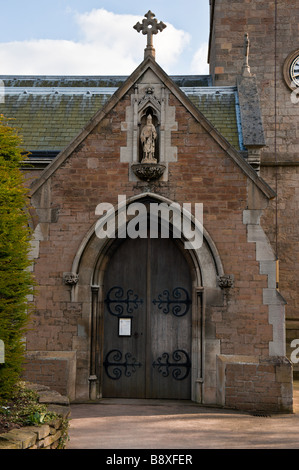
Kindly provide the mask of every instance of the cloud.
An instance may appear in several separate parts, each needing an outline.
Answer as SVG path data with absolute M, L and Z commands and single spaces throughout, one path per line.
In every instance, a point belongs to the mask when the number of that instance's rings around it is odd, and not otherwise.
M 208 49 L 208 45 L 209 44 L 205 43 L 198 48 L 193 57 L 191 64 L 191 73 L 193 74 L 204 75 L 208 75 L 209 73 L 209 67 L 207 63 Z
M 0 53 L 1 73 L 23 75 L 28 74 L 55 75 L 128 75 L 136 68 L 143 59 L 143 54 L 146 43 L 146 37 L 142 33 L 138 33 L 133 29 L 133 25 L 140 20 L 140 16 L 115 14 L 104 9 L 96 9 L 83 14 L 74 13 L 78 27 L 79 41 L 41 39 L 37 40 L 9 42 L 0 44 Z M 184 50 L 190 41 L 190 34 L 176 28 L 168 22 L 166 29 L 154 37 L 154 44 L 156 51 L 156 61 L 170 74 L 172 68 L 178 61 Z

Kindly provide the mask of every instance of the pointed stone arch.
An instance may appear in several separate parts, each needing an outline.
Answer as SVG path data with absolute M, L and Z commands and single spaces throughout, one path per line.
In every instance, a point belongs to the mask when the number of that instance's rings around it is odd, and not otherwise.
M 97 222 L 95 222 L 91 228 L 86 234 L 81 243 L 74 258 L 72 266 L 72 272 L 80 276 L 81 282 L 87 282 L 90 286 L 101 281 L 101 271 L 100 266 L 104 265 L 108 251 L 117 238 L 117 232 L 114 238 L 108 239 L 101 239 L 96 236 L 96 228 Z M 205 227 L 200 227 L 195 223 L 194 216 L 191 214 L 194 230 L 202 231 L 202 245 L 197 249 L 188 250 L 190 255 L 196 268 L 196 280 L 197 284 L 203 287 L 215 287 L 217 284 L 217 277 L 222 276 L 224 272 L 220 256 L 215 243 Z M 149 202 L 164 203 L 169 205 L 173 205 L 174 201 L 154 193 L 148 192 L 126 199 L 126 205 L 127 207 L 136 202 Z M 116 205 L 111 212 L 109 216 L 117 218 L 118 214 L 120 208 Z M 93 260 L 93 264 L 91 267 L 89 261 L 91 252 L 97 253 L 97 255 Z M 119 231 L 126 225 L 127 221 L 122 218 L 121 225 L 117 227 Z M 182 233 L 181 243 L 187 242 Z M 78 295 L 74 293 L 74 300 Z
M 220 353 L 220 342 L 211 333 L 207 338 L 205 333 L 206 323 L 205 312 L 208 305 L 223 301 L 223 295 L 218 283 L 218 278 L 224 274 L 220 256 L 216 246 L 206 229 L 197 226 L 193 217 L 192 223 L 195 230 L 202 230 L 202 245 L 195 249 L 185 249 L 183 244 L 187 241 L 182 237 L 175 240 L 179 248 L 183 253 L 189 266 L 192 282 L 192 296 L 193 300 L 192 323 L 193 327 L 192 336 L 192 388 L 191 397 L 193 401 L 201 403 L 210 402 L 209 398 L 205 399 L 205 393 L 212 394 L 216 398 L 216 355 Z M 101 239 L 96 236 L 96 222 L 83 239 L 73 260 L 72 273 L 78 278 L 78 282 L 71 287 L 72 302 L 80 302 L 88 320 L 89 329 L 87 350 L 77 351 L 78 356 L 83 355 L 86 359 L 80 362 L 81 371 L 77 370 L 78 383 L 76 396 L 95 399 L 101 396 L 101 385 L 99 381 L 99 363 L 103 360 L 99 357 L 101 338 L 101 321 L 103 305 L 103 287 L 105 271 L 113 254 L 118 247 L 121 239 L 117 238 Z M 151 202 L 173 204 L 173 201 L 153 193 L 147 192 L 126 200 L 126 208 L 136 202 L 145 204 Z M 117 205 L 111 210 L 110 217 L 116 217 L 120 209 Z M 124 228 L 128 221 L 123 217 L 118 230 Z M 204 377 L 208 378 L 206 383 Z

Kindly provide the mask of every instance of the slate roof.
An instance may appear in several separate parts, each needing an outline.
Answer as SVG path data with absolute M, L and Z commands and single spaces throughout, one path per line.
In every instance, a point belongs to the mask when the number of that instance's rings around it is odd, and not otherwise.
M 12 124 L 20 129 L 20 133 L 23 137 L 24 148 L 33 153 L 32 159 L 39 158 L 42 153 L 44 158 L 52 159 L 70 143 L 97 111 L 102 108 L 127 77 L 118 76 L 112 77 L 33 77 L 20 76 L 16 77 L 0 76 L 0 83 L 4 84 L 4 103 L 0 103 L 0 113 L 6 117 L 15 119 Z M 233 87 L 211 87 L 211 76 L 176 76 L 170 78 L 176 83 L 192 102 L 228 141 L 232 146 L 238 150 L 242 149 L 238 104 L 237 89 Z
M 208 87 L 185 88 L 181 88 L 192 102 L 213 125 L 229 142 L 232 146 L 238 150 L 243 150 L 240 114 L 237 90 L 235 87 Z
M 245 155 L 236 149 L 216 128 L 192 102 L 187 96 L 186 92 L 186 88 L 188 88 L 189 95 L 195 94 L 196 89 L 207 88 L 211 85 L 209 77 L 199 77 L 191 84 L 188 77 L 183 77 L 183 82 L 179 83 L 167 75 L 163 69 L 158 65 L 152 55 L 147 55 L 144 60 L 128 78 L 119 86 L 111 97 L 102 108 L 98 109 L 90 120 L 86 123 L 80 131 L 59 153 L 44 169 L 37 179 L 33 180 L 30 187 L 32 197 L 46 182 L 64 163 L 89 135 L 113 109 L 117 104 L 147 72 L 153 73 L 160 82 L 164 84 L 186 110 L 203 128 L 211 137 L 225 152 L 227 156 L 268 199 L 275 197 L 275 192 L 260 178 L 258 174 L 246 160 Z M 240 90 L 237 83 L 237 88 L 229 91 L 227 88 L 223 91 L 232 93 L 235 97 L 236 126 L 238 134 L 240 132 L 237 116 L 244 114 L 244 109 L 237 103 L 239 94 L 241 98 Z M 250 121 L 252 114 L 245 109 L 245 113 Z M 56 87 L 53 91 L 54 95 L 58 91 Z M 217 99 L 210 102 L 217 103 Z M 70 86 L 67 92 L 71 92 Z M 219 89 L 213 89 L 217 93 Z

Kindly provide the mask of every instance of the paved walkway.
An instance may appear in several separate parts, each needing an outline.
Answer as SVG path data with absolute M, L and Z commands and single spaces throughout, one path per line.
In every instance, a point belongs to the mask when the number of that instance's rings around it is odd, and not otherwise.
M 299 449 L 299 381 L 294 384 L 294 414 L 278 415 L 273 415 L 269 417 L 256 417 L 248 414 L 214 408 L 203 407 L 191 402 L 148 400 L 120 400 L 104 399 L 98 404 L 72 404 L 71 412 L 70 440 L 67 447 L 69 449 L 199 449 Z

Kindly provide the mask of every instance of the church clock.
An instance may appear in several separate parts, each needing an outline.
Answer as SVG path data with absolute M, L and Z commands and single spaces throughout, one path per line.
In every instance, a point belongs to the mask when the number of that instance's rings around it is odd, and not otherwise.
M 293 90 L 298 87 L 299 87 L 299 49 L 295 50 L 297 51 L 294 51 L 290 54 L 289 54 L 284 63 L 283 70 L 284 79 L 285 79 L 287 85 Z
M 290 77 L 293 83 L 297 86 L 299 86 L 299 53 L 297 56 L 292 62 L 290 66 Z

